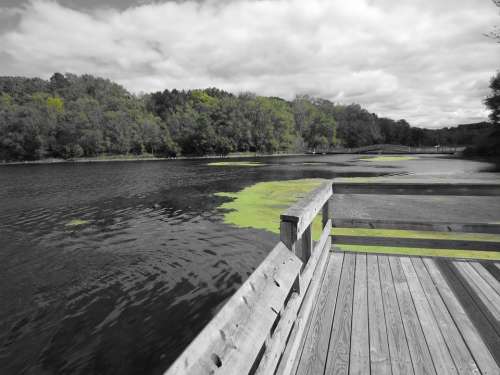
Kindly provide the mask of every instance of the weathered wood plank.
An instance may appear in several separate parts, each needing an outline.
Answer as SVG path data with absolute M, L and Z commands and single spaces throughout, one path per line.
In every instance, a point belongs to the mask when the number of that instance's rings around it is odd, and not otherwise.
M 219 312 L 200 333 L 167 371 L 166 375 L 199 374 L 221 374 L 248 373 L 252 367 L 257 356 L 276 319 L 276 313 L 282 309 L 286 298 L 299 274 L 302 262 L 280 242 L 262 263 L 228 301 Z
M 330 197 L 325 203 L 323 206 L 322 211 L 322 224 L 324 228 L 327 224 L 327 221 L 333 218 L 333 197 Z M 330 226 L 331 228 L 331 224 L 330 222 Z
M 392 374 L 391 369 L 390 354 L 388 344 L 387 332 L 382 295 L 378 263 L 376 255 L 367 255 L 368 291 L 369 336 L 370 348 L 370 369 L 372 375 L 383 375 Z
M 297 237 L 300 238 L 302 234 L 311 223 L 319 212 L 321 211 L 324 205 L 330 198 L 332 194 L 332 189 L 331 180 L 323 182 L 323 184 L 309 193 L 295 204 L 281 214 L 281 221 L 296 223 L 297 233 Z
M 310 285 L 305 294 L 298 315 L 291 333 L 281 360 L 278 367 L 276 375 L 290 374 L 294 374 L 298 366 L 307 333 L 310 327 L 312 314 L 317 304 L 317 296 L 326 275 L 327 266 L 330 258 L 335 262 L 342 264 L 343 254 L 339 253 L 330 255 L 329 249 L 325 244 L 325 248 L 318 262 L 316 270 L 314 271 L 315 277 L 311 279 Z
M 427 270 L 447 307 L 449 312 L 460 331 L 466 343 L 483 375 L 498 375 L 500 370 L 480 335 L 455 295 L 448 285 L 445 278 L 441 273 L 434 260 L 429 258 L 424 258 L 423 261 Z
M 458 182 L 438 180 L 417 181 L 405 179 L 395 180 L 379 180 L 375 182 L 354 180 L 345 183 L 334 178 L 333 183 L 333 190 L 335 194 L 379 194 L 402 195 L 443 195 L 466 196 L 495 196 L 500 195 L 500 184 L 493 181 L 483 181 L 479 183 L 467 181 L 462 181 Z
M 499 296 L 500 294 L 500 281 L 495 278 L 481 263 L 477 262 L 469 262 L 469 263 L 480 275 L 495 291 Z
M 266 346 L 266 349 L 255 373 L 255 375 L 265 375 L 274 373 L 280 358 L 285 348 L 286 342 L 292 327 L 295 322 L 302 298 L 300 294 L 294 292 L 290 298 L 285 309 L 281 313 L 281 318 L 269 341 Z
M 336 304 L 332 329 L 330 338 L 330 342 L 326 364 L 325 373 L 330 374 L 348 374 L 349 368 L 349 361 L 352 317 L 355 268 L 355 254 L 346 253 L 344 257 L 344 261 Z
M 340 278 L 342 271 L 344 258 L 344 254 L 340 253 L 334 253 L 330 257 L 325 277 L 317 298 L 317 304 L 311 319 L 311 324 L 304 345 L 299 365 L 297 369 L 297 374 L 322 374 L 325 369 L 331 330 L 339 287 Z
M 391 271 L 387 256 L 378 256 L 379 269 L 380 273 L 381 286 L 387 331 L 392 371 L 393 375 L 398 375 L 413 374 L 413 367 L 398 303 Z
M 448 348 L 446 342 L 436 321 L 428 301 L 424 293 L 417 275 L 410 259 L 403 256 L 400 260 L 416 310 L 431 356 L 433 359 L 434 366 L 438 374 L 458 374 L 457 370 Z
M 389 262 L 393 277 L 396 293 L 409 348 L 415 375 L 424 374 L 436 374 L 431 356 L 422 329 L 403 270 L 400 261 L 399 257 L 390 257 Z
M 453 264 L 475 293 L 487 308 L 497 322 L 500 323 L 500 296 L 495 291 L 467 262 L 458 261 L 454 261 Z
M 431 221 L 425 222 L 391 220 L 360 219 L 354 218 L 334 218 L 332 222 L 332 227 L 353 228 L 389 229 L 400 229 L 409 230 L 428 231 L 451 232 L 484 233 L 500 234 L 500 224 L 490 223 L 463 223 L 441 222 L 433 222 Z
M 325 228 L 318 242 L 316 243 L 311 256 L 308 261 L 305 265 L 300 276 L 300 288 L 303 294 L 306 291 L 312 278 L 313 278 L 317 268 L 317 264 L 323 252 L 329 252 L 331 245 L 331 237 L 328 229 Z
M 459 373 L 459 374 L 464 375 L 479 373 L 479 370 L 459 331 L 430 276 L 421 258 L 414 257 L 412 260 L 413 265 L 437 322 Z
M 368 310 L 367 265 L 366 254 L 356 254 L 354 294 L 352 324 L 352 334 L 350 352 L 350 358 L 349 375 L 364 375 L 370 373 L 369 333 L 368 324 Z
M 456 240 L 434 239 L 401 238 L 393 237 L 375 237 L 359 236 L 337 235 L 333 235 L 332 238 L 333 243 L 344 244 L 367 245 L 402 247 L 424 248 L 445 249 L 473 250 L 488 251 L 500 251 L 500 242 L 470 241 Z

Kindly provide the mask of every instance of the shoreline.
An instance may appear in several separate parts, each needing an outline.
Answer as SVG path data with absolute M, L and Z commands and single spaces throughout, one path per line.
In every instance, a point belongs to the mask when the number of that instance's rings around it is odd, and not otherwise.
M 214 159 L 220 160 L 221 159 L 250 158 L 263 158 L 272 157 L 295 156 L 300 156 L 311 155 L 304 153 L 281 153 L 277 154 L 231 154 L 224 156 L 211 155 L 201 156 L 188 156 L 170 157 L 138 156 L 128 157 L 124 156 L 112 157 L 79 158 L 71 159 L 65 159 L 53 158 L 25 161 L 0 162 L 0 166 L 19 165 L 40 165 L 59 164 L 82 163 L 116 162 L 150 161 L 164 161 L 187 160 Z

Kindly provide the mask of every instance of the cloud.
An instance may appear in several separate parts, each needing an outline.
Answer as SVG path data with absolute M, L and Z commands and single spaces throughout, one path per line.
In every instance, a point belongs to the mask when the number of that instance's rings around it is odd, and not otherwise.
M 160 90 L 167 88 L 194 88 L 214 86 L 235 92 L 251 91 L 264 95 L 274 95 L 291 99 L 297 94 L 309 94 L 344 103 L 357 102 L 381 116 L 405 118 L 415 125 L 433 127 L 482 120 L 488 116 L 481 101 L 488 93 L 488 81 L 499 67 L 500 55 L 499 45 L 483 36 L 497 21 L 497 10 L 491 2 L 472 0 L 442 0 L 435 2 L 420 0 L 402 0 L 398 2 L 386 0 L 276 0 L 196 1 L 149 3 L 121 10 L 107 6 L 82 9 L 50 1 L 35 0 L 19 8 L 8 8 L 20 19 L 0 35 L 0 74 L 37 76 L 48 77 L 54 72 L 90 73 L 116 80 L 134 92 Z M 0 8 L 0 20 L 7 17 L 5 9 Z

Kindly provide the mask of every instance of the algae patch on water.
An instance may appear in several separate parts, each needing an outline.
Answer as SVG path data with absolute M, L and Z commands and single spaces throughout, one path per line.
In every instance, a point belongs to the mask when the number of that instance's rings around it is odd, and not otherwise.
M 242 162 L 232 161 L 228 161 L 226 162 L 213 162 L 206 164 L 209 166 L 219 166 L 217 167 L 230 166 L 249 167 L 254 167 L 267 165 L 259 162 Z
M 222 204 L 219 208 L 227 210 L 224 216 L 224 223 L 243 228 L 249 228 L 262 229 L 275 233 L 279 233 L 280 221 L 280 215 L 283 211 L 301 198 L 310 191 L 319 186 L 325 180 L 321 179 L 302 179 L 296 180 L 260 182 L 235 193 L 216 193 L 217 196 L 228 197 L 233 198 L 233 200 Z M 319 214 L 315 224 L 315 229 L 321 222 L 321 218 Z M 314 234 L 319 232 L 313 229 Z
M 358 159 L 362 161 L 383 162 L 406 161 L 411 160 L 415 160 L 419 158 L 412 156 L 377 156 L 373 157 L 365 157 Z
M 64 225 L 67 227 L 76 227 L 88 224 L 90 222 L 87 220 L 77 219 L 73 219 Z

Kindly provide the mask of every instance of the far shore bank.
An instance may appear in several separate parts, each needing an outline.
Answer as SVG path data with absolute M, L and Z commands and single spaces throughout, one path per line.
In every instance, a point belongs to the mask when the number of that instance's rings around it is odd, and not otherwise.
M 249 153 L 236 153 L 223 156 L 214 155 L 196 156 L 161 157 L 158 157 L 146 155 L 126 155 L 104 156 L 81 158 L 66 159 L 58 158 L 50 158 L 37 160 L 0 162 L 0 166 L 17 165 L 27 165 L 50 164 L 79 163 L 110 162 L 137 161 L 155 161 L 178 160 L 219 159 L 244 158 L 262 158 L 271 157 L 294 156 L 300 156 L 311 155 L 313 154 L 301 153 L 279 153 L 271 154 Z

